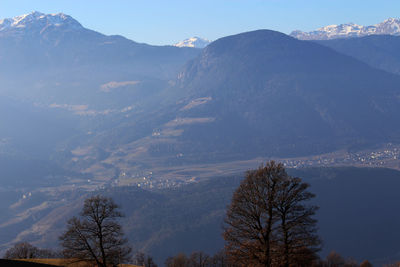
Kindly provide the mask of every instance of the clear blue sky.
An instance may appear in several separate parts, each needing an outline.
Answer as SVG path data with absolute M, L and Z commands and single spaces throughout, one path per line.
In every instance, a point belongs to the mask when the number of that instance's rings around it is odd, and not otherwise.
M 375 24 L 389 17 L 400 17 L 400 0 L 17 0 L 0 0 L 0 19 L 28 13 L 35 10 L 45 13 L 56 13 L 61 12 L 71 15 L 86 27 L 107 34 L 119 34 L 136 41 L 154 44 L 171 44 L 191 36 L 199 36 L 213 40 L 228 35 L 258 29 L 271 29 L 289 33 L 295 29 L 312 30 L 325 25 L 352 22 L 365 25 Z

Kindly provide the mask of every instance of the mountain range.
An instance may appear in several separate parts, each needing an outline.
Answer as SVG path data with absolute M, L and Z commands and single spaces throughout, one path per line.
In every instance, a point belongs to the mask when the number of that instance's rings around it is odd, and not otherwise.
M 12 18 L 0 19 L 0 30 L 2 33 L 19 29 L 33 31 L 38 30 L 40 31 L 47 27 L 64 27 L 66 26 L 71 29 L 79 29 L 83 28 L 81 24 L 70 16 L 62 13 L 56 14 L 44 14 L 40 12 L 35 11 L 31 13 L 19 16 Z
M 94 105 L 109 103 L 113 101 L 113 93 L 121 88 L 137 88 L 136 91 L 145 90 L 154 90 L 158 86 L 164 86 L 169 80 L 174 78 L 184 63 L 199 53 L 196 49 L 188 48 L 179 48 L 171 46 L 154 46 L 137 43 L 120 36 L 106 36 L 100 33 L 82 27 L 80 23 L 65 14 L 46 15 L 38 12 L 10 19 L 2 20 L 0 33 L 1 59 L 0 68 L 3 74 L 0 78 L 3 85 L 1 91 L 11 94 L 15 93 L 45 105 L 54 104 L 70 104 L 69 101 L 80 101 Z M 136 90 L 122 90 L 129 94 Z M 79 99 L 72 100 L 71 97 L 79 97 Z
M 319 40 L 315 42 L 324 45 L 333 49 L 340 53 L 353 57 L 372 66 L 372 67 L 396 74 L 400 74 L 400 54 L 398 48 L 400 44 L 400 36 L 386 35 L 372 35 L 358 38 L 346 38 L 327 40 Z
M 198 57 L 187 63 L 173 86 L 168 89 L 164 102 L 167 108 L 162 107 L 146 120 L 146 124 L 159 125 L 151 129 L 141 138 L 122 144 L 115 143 L 117 154 L 113 153 L 105 161 L 120 167 L 131 165 L 126 159 L 137 161 L 145 158 L 171 160 L 179 162 L 235 160 L 259 157 L 275 157 L 302 156 L 316 154 L 353 147 L 358 149 L 375 145 L 381 142 L 396 142 L 399 130 L 397 126 L 399 103 L 399 77 L 376 69 L 362 62 L 315 43 L 300 41 L 277 32 L 265 30 L 261 30 L 222 38 L 207 46 Z M 127 128 L 116 129 L 111 135 L 104 135 L 109 140 L 120 140 Z M 135 155 L 134 159 L 127 155 Z
M 188 47 L 158 46 L 137 43 L 120 36 L 107 36 L 85 28 L 70 16 L 63 14 L 33 13 L 2 21 L 0 35 L 0 70 L 1 94 L 9 99 L 5 104 L 20 107 L 11 121 L 23 121 L 24 114 L 38 115 L 30 120 L 33 125 L 29 135 L 19 128 L 5 126 L 8 130 L 2 133 L 6 154 L 36 158 L 42 141 L 44 125 L 39 115 L 50 111 L 47 126 L 64 119 L 68 130 L 57 132 L 60 127 L 52 128 L 48 135 L 52 137 L 43 155 L 45 160 L 51 159 L 61 165 L 78 173 L 84 172 L 102 181 L 107 177 L 117 177 L 123 172 L 131 173 L 137 168 L 146 170 L 195 162 L 204 163 L 272 157 L 294 157 L 314 155 L 342 150 L 360 150 L 398 142 L 399 82 L 396 44 L 399 37 L 371 36 L 362 38 L 342 39 L 355 44 L 345 46 L 338 41 L 304 42 L 275 31 L 261 30 L 225 37 L 215 41 L 202 50 Z M 381 53 L 373 53 L 379 47 Z
M 0 84 L 0 94 L 7 99 L 5 109 L 9 106 L 19 106 L 18 111 L 7 115 L 10 121 L 14 121 L 13 127 L 4 125 L 8 130 L 1 133 L 1 138 L 7 141 L 3 153 L 11 153 L 30 157 L 38 151 L 32 147 L 44 143 L 38 141 L 45 136 L 52 136 L 52 152 L 57 146 L 62 147 L 66 139 L 74 139 L 75 134 L 79 135 L 78 140 L 84 140 L 86 133 L 94 130 L 100 123 L 99 117 L 108 118 L 115 115 L 120 117 L 149 110 L 156 99 L 152 96 L 169 85 L 170 80 L 175 78 L 181 67 L 186 62 L 199 54 L 198 49 L 167 46 L 153 46 L 132 41 L 120 36 L 108 36 L 82 27 L 80 23 L 65 14 L 46 15 L 38 12 L 10 19 L 2 20 L 0 35 Z M 47 124 L 51 126 L 54 121 L 60 121 L 56 114 L 74 121 L 72 134 L 67 137 L 63 134 L 50 133 L 42 135 L 43 118 L 38 118 L 44 113 L 51 114 Z M 15 129 L 16 122 L 24 120 L 29 113 L 31 127 L 28 135 L 26 130 Z M 46 150 L 47 159 L 51 153 Z M 23 147 L 19 144 L 32 144 Z
M 368 26 L 364 26 L 352 23 L 343 24 L 337 25 L 331 25 L 320 28 L 314 31 L 309 32 L 305 32 L 298 30 L 293 31 L 290 36 L 303 40 L 325 40 L 341 38 L 360 37 L 372 35 L 400 35 L 400 19 L 390 18 L 380 23 L 374 25 Z

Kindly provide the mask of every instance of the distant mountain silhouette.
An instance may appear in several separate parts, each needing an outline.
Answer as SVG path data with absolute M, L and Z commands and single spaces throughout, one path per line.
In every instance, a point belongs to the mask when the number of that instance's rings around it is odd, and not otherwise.
M 186 61 L 194 57 L 200 52 L 196 49 L 190 48 L 180 48 L 172 46 L 153 46 L 132 41 L 120 36 L 108 36 L 85 28 L 70 16 L 61 13 L 48 15 L 37 12 L 0 21 L 0 70 L 2 74 L 0 78 L 2 85 L 0 92 L 41 103 L 48 104 L 87 104 L 101 109 L 125 107 L 133 102 L 142 100 L 166 86 L 169 79 L 175 79 L 177 74 Z M 115 90 L 121 94 L 115 96 Z M 127 98 L 136 99 L 128 102 Z
M 13 18 L 0 20 L 0 92 L 3 123 L 0 127 L 3 131 L 0 138 L 7 140 L 7 147 L 1 151 L 14 158 L 26 156 L 36 158 L 38 154 L 48 159 L 56 149 L 65 147 L 65 142 L 86 142 L 93 129 L 100 130 L 104 121 L 111 122 L 104 127 L 110 129 L 120 124 L 120 117 L 124 118 L 151 110 L 158 102 L 157 94 L 169 86 L 170 81 L 176 79 L 177 75 L 185 63 L 199 54 L 200 50 L 191 48 L 180 48 L 172 46 L 154 46 L 135 42 L 120 36 L 109 36 L 87 29 L 70 16 L 63 14 L 44 14 L 39 11 Z
M 338 39 L 322 41 L 315 41 L 321 44 L 327 46 L 339 52 L 353 57 L 368 64 L 373 67 L 381 69 L 396 74 L 400 74 L 400 53 L 399 49 L 400 45 L 400 36 L 382 35 L 372 35 L 367 37 L 343 39 Z
M 329 25 L 310 32 L 303 32 L 299 30 L 293 31 L 290 35 L 296 38 L 303 40 L 325 40 L 341 38 L 346 38 L 361 37 L 371 35 L 400 35 L 400 19 L 393 18 L 389 18 L 380 23 L 374 25 L 366 26 L 358 25 L 353 23 L 349 23 L 337 25 Z

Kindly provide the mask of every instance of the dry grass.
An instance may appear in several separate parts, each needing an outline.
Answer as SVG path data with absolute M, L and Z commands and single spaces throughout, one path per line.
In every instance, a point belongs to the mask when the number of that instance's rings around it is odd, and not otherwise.
M 95 266 L 95 264 L 88 262 L 75 262 L 74 260 L 70 259 L 20 259 L 18 260 L 24 261 L 37 263 L 46 264 L 57 266 L 77 267 L 91 267 Z M 141 267 L 139 266 L 127 264 L 120 264 L 119 267 Z

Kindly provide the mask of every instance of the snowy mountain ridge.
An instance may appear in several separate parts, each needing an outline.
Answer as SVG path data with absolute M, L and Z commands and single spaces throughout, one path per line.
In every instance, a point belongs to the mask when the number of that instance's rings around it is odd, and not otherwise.
M 27 14 L 11 18 L 1 19 L 0 22 L 0 32 L 4 31 L 29 28 L 36 27 L 44 27 L 53 26 L 57 27 L 66 25 L 70 28 L 82 28 L 81 24 L 70 16 L 62 13 L 54 14 L 44 14 L 40 12 L 34 11 L 34 12 Z
M 205 48 L 209 43 L 210 45 L 211 41 L 203 38 L 197 37 L 191 37 L 175 44 L 174 45 L 174 46 L 179 47 L 184 47 L 201 48 Z
M 364 26 L 352 23 L 343 24 L 337 25 L 331 25 L 320 28 L 314 31 L 309 32 L 305 32 L 298 30 L 292 32 L 290 36 L 303 40 L 325 40 L 341 38 L 361 37 L 371 35 L 400 35 L 400 19 L 390 18 L 380 23 L 369 26 Z

